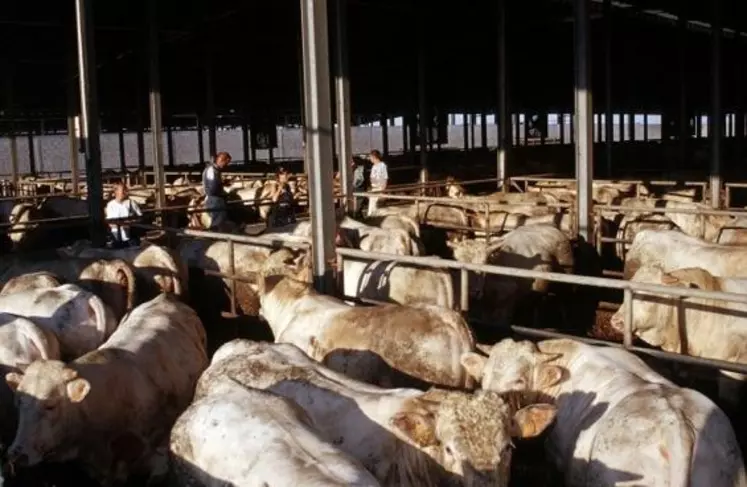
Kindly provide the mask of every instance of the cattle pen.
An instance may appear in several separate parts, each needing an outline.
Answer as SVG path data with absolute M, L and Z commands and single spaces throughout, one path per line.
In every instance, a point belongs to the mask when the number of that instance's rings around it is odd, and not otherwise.
M 6 6 L 0 18 L 0 126 L 0 293 L 15 276 L 8 270 L 26 263 L 65 261 L 61 266 L 122 264 L 113 287 L 126 288 L 128 304 L 139 300 L 140 289 L 176 294 L 176 281 L 189 283 L 182 298 L 203 322 L 208 360 L 226 336 L 284 341 L 266 333 L 272 322 L 262 312 L 266 262 L 292 249 L 294 270 L 308 270 L 308 286 L 325 299 L 355 308 L 425 305 L 407 282 L 397 282 L 414 301 L 402 302 L 391 295 L 394 269 L 414 269 L 445 277 L 450 311 L 473 333 L 473 351 L 481 353 L 508 338 L 527 340 L 566 339 L 642 359 L 663 380 L 702 392 L 728 415 L 743 452 L 747 446 L 747 421 L 721 395 L 721 378 L 747 377 L 747 357 L 699 356 L 688 347 L 691 309 L 730 323 L 746 324 L 747 273 L 706 271 L 717 285 L 705 288 L 641 282 L 630 277 L 629 258 L 641 232 L 672 232 L 727 253 L 745 248 L 747 229 L 747 67 L 747 8 L 738 0 L 530 0 L 482 0 L 462 5 L 411 0 L 284 0 L 276 2 L 137 0 L 124 4 L 86 0 L 35 0 Z M 646 305 L 663 302 L 676 308 L 677 347 L 645 340 L 637 319 Z M 551 228 L 571 253 L 571 264 L 527 246 L 526 254 L 500 247 L 525 228 Z M 203 179 L 222 151 L 233 159 L 220 173 L 227 221 L 216 225 Z M 123 186 L 142 211 L 123 218 L 105 218 L 105 205 Z M 132 254 L 154 247 L 173 261 L 168 280 Z M 288 228 L 273 229 L 280 192 L 290 193 L 297 222 Z M 41 480 L 10 479 L 10 485 L 90 485 L 68 474 Z M 94 295 L 109 292 L 107 285 L 89 283 L 82 270 L 75 280 L 60 276 L 58 285 L 79 285 Z M 559 486 L 549 469 L 542 481 L 513 472 L 510 485 Z M 382 191 L 369 179 L 381 153 L 389 179 Z M 456 248 L 473 244 L 486 258 L 459 258 Z M 0 446 L 0 472 L 15 466 Z M 124 229 L 143 239 L 143 246 L 123 241 Z M 367 295 L 363 280 L 377 281 L 377 297 Z M 495 264 L 500 252 L 514 255 L 510 265 Z M 734 351 L 747 334 L 733 330 Z M 699 262 L 694 249 L 678 262 Z M 362 165 L 366 190 L 357 180 Z M 690 268 L 660 268 L 663 274 Z

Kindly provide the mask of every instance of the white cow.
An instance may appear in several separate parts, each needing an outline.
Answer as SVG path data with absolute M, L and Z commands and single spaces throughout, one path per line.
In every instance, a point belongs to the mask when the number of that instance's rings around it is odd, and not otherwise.
M 439 306 L 449 309 L 454 309 L 455 301 L 455 288 L 451 272 L 443 269 L 431 269 L 389 261 L 378 261 L 368 262 L 344 259 L 343 284 L 345 296 L 362 298 L 379 301 L 386 301 L 406 305 L 422 303 Z
M 209 393 L 196 401 L 181 415 L 171 431 L 170 448 L 173 475 L 179 485 L 190 485 L 195 482 L 204 487 L 271 485 L 275 487 L 341 487 L 345 486 L 378 487 L 379 483 L 360 463 L 325 441 L 305 412 L 289 399 L 261 390 L 245 387 L 228 377 L 223 377 L 210 384 Z
M 21 275 L 10 279 L 5 283 L 0 291 L 0 296 L 12 294 L 34 289 L 51 288 L 64 284 L 63 280 L 52 273 L 41 271 Z
M 539 435 L 553 420 L 556 409 L 548 405 L 530 405 L 520 409 L 521 395 L 504 395 L 490 391 L 478 391 L 475 395 L 434 389 L 425 392 L 409 389 L 382 389 L 350 379 L 315 362 L 294 345 L 261 343 L 235 339 L 216 351 L 210 366 L 199 380 L 195 396 L 199 398 L 209 393 L 211 385 L 222 377 L 231 377 L 245 386 L 265 389 L 295 401 L 310 417 L 326 440 L 361 462 L 384 486 L 401 487 L 433 487 L 442 485 L 475 486 L 507 486 L 511 455 L 511 437 L 529 437 Z
M 23 292 L 0 296 L 0 313 L 9 313 L 27 317 L 38 325 L 56 334 L 60 342 L 62 354 L 67 357 L 76 358 L 97 348 L 108 339 L 117 327 L 117 320 L 110 308 L 97 296 L 73 284 L 66 284 L 53 288 L 31 289 Z
M 6 375 L 6 382 L 17 392 L 20 414 L 19 427 L 8 453 L 9 461 L 20 466 L 33 466 L 43 461 L 60 461 L 80 459 L 93 478 L 106 485 L 121 480 L 131 471 L 145 470 L 154 473 L 154 450 L 166 443 L 171 425 L 191 401 L 197 379 L 208 363 L 205 332 L 197 314 L 171 294 L 163 294 L 135 308 L 123 321 L 112 336 L 99 348 L 67 364 L 57 361 L 40 360 L 31 364 L 23 374 L 11 373 Z
M 682 268 L 699 267 L 716 276 L 727 277 L 739 277 L 745 275 L 747 264 L 747 247 L 724 245 L 706 242 L 702 240 L 677 231 L 655 230 L 642 230 L 636 236 L 626 258 L 624 272 L 624 279 L 629 280 L 641 266 L 659 266 L 666 272 Z
M 25 318 L 16 315 L 0 313 L 0 370 L 4 375 L 11 372 L 17 372 L 36 360 L 56 360 L 60 358 L 60 348 L 58 340 L 53 333 L 42 328 Z M 17 425 L 17 413 L 15 409 L 12 390 L 4 382 L 0 387 L 0 439 L 6 444 L 12 441 Z
M 671 352 L 747 364 L 747 304 L 709 299 L 691 298 L 685 301 L 675 297 L 650 293 L 644 294 L 655 298 L 636 299 L 633 308 L 632 330 L 634 334 L 650 345 Z M 643 266 L 634 274 L 632 281 L 636 282 L 741 294 L 747 294 L 747 279 L 719 278 L 700 268 L 681 269 L 666 273 L 657 267 Z M 719 377 L 719 396 L 736 406 L 739 402 L 742 383 L 747 379 L 746 375 L 722 370 L 723 377 Z M 624 328 L 624 313 L 622 307 L 611 319 L 612 327 L 622 332 Z
M 678 387 L 653 371 L 639 358 L 622 349 L 590 346 L 567 339 L 543 341 L 536 345 L 528 341 L 516 342 L 508 338 L 492 347 L 489 358 L 474 353 L 463 356 L 463 364 L 485 389 L 497 391 L 531 391 L 543 400 L 558 405 L 557 420 L 548 437 L 547 451 L 556 466 L 564 472 L 566 484 L 571 487 L 619 487 L 625 485 L 696 487 L 745 487 L 747 482 L 742 456 L 735 434 L 726 415 L 705 396 L 694 390 Z
M 262 315 L 269 324 L 276 342 L 293 343 L 317 360 L 322 361 L 332 368 L 357 379 L 372 383 L 389 385 L 402 379 L 400 373 L 427 383 L 456 387 L 471 387 L 459 361 L 462 352 L 474 350 L 475 343 L 470 328 L 458 312 L 431 305 L 352 307 L 337 298 L 317 293 L 309 283 L 285 275 L 289 270 L 278 266 L 285 251 L 290 259 L 294 258 L 291 252 L 280 250 L 266 262 L 258 283 Z

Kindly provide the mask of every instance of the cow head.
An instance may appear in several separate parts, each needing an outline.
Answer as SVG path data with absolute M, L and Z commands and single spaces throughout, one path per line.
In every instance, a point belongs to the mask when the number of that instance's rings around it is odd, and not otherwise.
M 543 396 L 563 381 L 566 376 L 566 370 L 561 366 L 551 363 L 561 358 L 559 354 L 550 354 L 540 351 L 535 344 L 529 341 L 515 341 L 511 339 L 506 339 L 493 346 L 489 353 L 489 358 L 474 352 L 469 352 L 462 355 L 461 362 L 467 373 L 481 383 L 483 389 L 497 391 L 513 391 L 526 392 Z
M 555 406 L 544 404 L 519 408 L 518 394 L 510 396 L 493 391 L 478 391 L 474 394 L 433 389 L 407 403 L 404 410 L 397 413 L 390 420 L 390 425 L 398 436 L 429 456 L 450 473 L 463 479 L 463 485 L 489 485 L 504 486 L 508 485 L 512 448 L 511 438 L 525 438 L 537 436 L 554 420 L 556 413 Z
M 14 248 L 18 248 L 29 233 L 35 230 L 39 226 L 32 221 L 42 218 L 41 206 L 30 203 L 19 203 L 14 206 L 9 217 L 10 226 L 8 234 Z
M 112 310 L 118 320 L 135 306 L 135 275 L 129 264 L 120 258 L 110 260 L 96 260 L 87 265 L 81 272 L 78 280 L 86 284 L 86 288 L 98 295 Z
M 31 364 L 23 373 L 13 372 L 6 374 L 6 381 L 10 388 L 15 391 L 19 412 L 18 428 L 13 442 L 8 451 L 8 459 L 11 463 L 21 466 L 33 466 L 44 460 L 63 460 L 75 453 L 69 448 L 70 436 L 74 436 L 82 425 L 75 424 L 81 404 L 88 396 L 91 389 L 91 384 L 62 362 L 53 360 L 40 360 Z
M 687 303 L 675 297 L 650 293 L 638 293 L 633 308 L 631 327 L 633 334 L 652 346 L 670 349 L 678 349 L 680 341 L 679 334 L 679 317 L 682 312 L 683 319 Z M 668 273 L 658 266 L 647 265 L 639 268 L 632 277 L 633 282 L 717 291 L 721 290 L 720 281 L 708 272 L 700 268 L 679 269 Z M 621 306 L 611 319 L 610 324 L 616 331 L 624 332 L 624 307 Z

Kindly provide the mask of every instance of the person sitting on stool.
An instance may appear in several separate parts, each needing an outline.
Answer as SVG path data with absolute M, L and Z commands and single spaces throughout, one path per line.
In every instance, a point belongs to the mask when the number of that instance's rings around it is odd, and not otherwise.
M 137 203 L 128 198 L 128 194 L 127 189 L 124 183 L 120 182 L 114 185 L 114 198 L 109 201 L 105 209 L 106 220 L 110 220 L 126 218 L 131 218 L 136 216 L 141 217 L 142 213 Z M 131 238 L 129 225 L 120 223 L 109 223 L 112 245 L 116 248 L 140 245 L 136 238 Z
M 268 227 L 276 227 L 288 225 L 296 223 L 296 219 L 294 209 L 295 201 L 288 182 L 289 173 L 282 167 L 277 174 L 277 178 L 278 184 L 275 190 L 271 195 L 271 199 L 273 204 L 268 220 Z

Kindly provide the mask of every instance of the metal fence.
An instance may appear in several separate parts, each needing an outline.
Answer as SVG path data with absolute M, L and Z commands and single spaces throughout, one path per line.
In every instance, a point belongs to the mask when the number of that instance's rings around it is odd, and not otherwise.
M 515 326 L 510 327 L 514 332 L 538 338 L 568 338 L 591 344 L 621 347 L 638 354 L 643 354 L 674 363 L 703 366 L 709 368 L 747 374 L 747 364 L 703 358 L 633 346 L 633 336 L 632 323 L 635 295 L 658 294 L 680 299 L 697 298 L 739 303 L 747 305 L 747 295 L 682 288 L 597 277 L 572 275 L 482 264 L 472 264 L 430 257 L 403 256 L 368 252 L 355 249 L 336 248 L 337 270 L 344 273 L 344 259 L 372 262 L 379 261 L 396 262 L 425 268 L 454 270 L 461 272 L 461 294 L 460 311 L 468 311 L 469 282 L 468 273 L 474 272 L 528 279 L 542 279 L 555 282 L 606 289 L 623 290 L 624 327 L 622 344 L 610 341 L 593 339 L 560 333 Z M 256 237 L 202 231 L 188 230 L 136 224 L 138 228 L 162 230 L 176 236 L 197 238 L 227 242 L 229 255 L 229 273 L 225 274 L 204 268 L 206 274 L 230 280 L 231 313 L 236 314 L 236 295 L 235 282 L 256 283 L 250 276 L 239 276 L 235 274 L 234 244 L 255 245 L 270 248 L 286 247 L 308 249 L 311 244 L 279 235 Z M 356 297 L 344 296 L 341 285 L 337 294 L 347 299 Z

